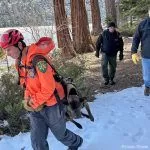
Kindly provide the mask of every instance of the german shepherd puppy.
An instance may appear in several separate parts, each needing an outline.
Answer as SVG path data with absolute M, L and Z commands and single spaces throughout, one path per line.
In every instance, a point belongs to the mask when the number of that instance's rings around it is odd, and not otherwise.
M 65 102 L 63 103 L 67 106 L 65 107 L 66 109 L 65 114 L 66 116 L 66 120 L 70 121 L 75 124 L 78 128 L 82 129 L 82 127 L 79 123 L 74 120 L 74 119 L 79 118 L 85 117 L 89 119 L 94 122 L 94 118 L 90 110 L 90 108 L 86 98 L 85 97 L 81 97 L 81 98 L 77 95 L 69 95 L 68 98 L 67 102 Z M 83 113 L 81 110 L 84 106 L 88 114 Z

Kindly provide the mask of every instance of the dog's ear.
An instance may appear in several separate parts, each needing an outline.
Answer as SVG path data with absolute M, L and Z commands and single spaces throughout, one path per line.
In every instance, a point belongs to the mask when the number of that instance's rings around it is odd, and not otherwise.
M 86 99 L 86 97 L 83 97 L 79 98 L 80 103 L 81 102 L 84 102 Z
M 62 100 L 62 103 L 65 105 L 69 105 L 68 101 L 66 100 Z

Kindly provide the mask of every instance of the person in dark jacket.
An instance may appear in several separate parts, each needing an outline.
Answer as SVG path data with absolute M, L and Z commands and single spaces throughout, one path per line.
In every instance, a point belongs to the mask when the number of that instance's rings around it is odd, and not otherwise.
M 133 38 L 132 46 L 131 50 L 132 54 L 132 59 L 135 64 L 139 61 L 139 57 L 137 53 L 138 48 L 139 46 L 140 41 L 141 43 L 141 48 L 142 64 L 143 72 L 143 76 L 145 87 L 144 94 L 145 96 L 149 96 L 150 94 L 150 8 L 149 10 L 149 17 L 142 21 L 140 23 L 138 26 Z
M 96 43 L 96 52 L 95 56 L 99 58 L 99 55 L 101 51 L 102 57 L 102 69 L 103 77 L 105 81 L 104 84 L 107 85 L 110 83 L 111 85 L 115 84 L 114 79 L 116 71 L 117 61 L 117 52 L 120 51 L 119 59 L 122 60 L 123 58 L 123 41 L 121 36 L 119 32 L 117 31 L 116 30 L 116 26 L 114 22 L 110 22 L 108 25 L 108 29 L 104 30 L 102 34 L 99 37 Z M 109 64 L 109 68 L 108 70 L 108 66 Z

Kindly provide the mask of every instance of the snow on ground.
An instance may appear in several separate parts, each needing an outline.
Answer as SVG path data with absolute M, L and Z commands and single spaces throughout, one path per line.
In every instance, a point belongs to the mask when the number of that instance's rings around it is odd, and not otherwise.
M 129 149 L 136 150 L 150 150 L 150 127 L 149 129 L 150 123 L 150 96 L 146 98 L 143 94 L 144 87 L 135 87 L 131 88 L 125 89 L 119 92 L 109 93 L 96 95 L 96 98 L 94 102 L 90 104 L 91 109 L 93 114 L 95 118 L 95 122 L 94 123 L 85 118 L 76 120 L 83 125 L 83 129 L 79 129 L 71 123 L 67 123 L 67 127 L 76 133 L 82 136 L 84 140 L 84 142 L 80 150 L 131 150 Z M 30 133 L 23 133 L 25 134 L 20 133 L 20 134 L 14 137 L 3 136 L 0 142 L 0 150 L 22 150 L 32 150 L 31 146 L 30 137 Z M 52 133 L 49 133 L 48 140 L 51 150 L 66 150 L 67 148 L 55 139 Z

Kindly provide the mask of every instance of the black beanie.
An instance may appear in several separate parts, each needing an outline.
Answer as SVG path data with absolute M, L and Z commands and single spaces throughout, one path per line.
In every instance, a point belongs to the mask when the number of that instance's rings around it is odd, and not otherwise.
M 108 29 L 110 27 L 116 27 L 115 23 L 114 22 L 110 22 L 108 25 Z

